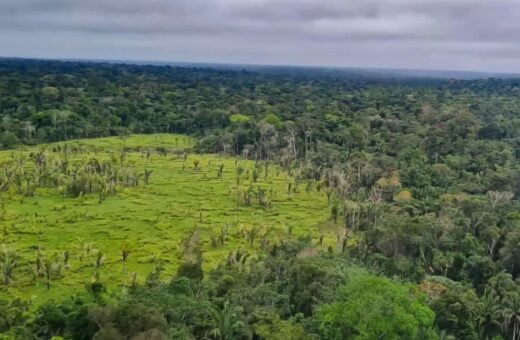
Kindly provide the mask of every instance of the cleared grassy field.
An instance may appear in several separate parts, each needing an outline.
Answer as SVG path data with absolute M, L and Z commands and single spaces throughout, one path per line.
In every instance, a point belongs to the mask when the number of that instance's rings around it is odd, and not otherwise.
M 254 162 L 212 155 L 185 154 L 182 150 L 190 147 L 194 141 L 185 136 L 173 135 L 135 135 L 124 139 L 118 137 L 71 141 L 66 143 L 69 148 L 79 147 L 84 151 L 70 155 L 70 163 L 90 158 L 107 159 L 120 153 L 124 145 L 127 151 L 125 161 L 136 169 L 152 170 L 149 186 L 142 184 L 129 188 L 118 188 L 117 194 L 108 196 L 102 201 L 94 194 L 73 198 L 64 196 L 55 188 L 37 188 L 34 197 L 26 197 L 11 190 L 1 192 L 0 243 L 20 257 L 10 286 L 0 288 L 0 296 L 33 298 L 36 304 L 51 298 L 61 299 L 84 289 L 84 285 L 93 279 L 96 255 L 100 250 L 104 255 L 103 263 L 99 267 L 100 281 L 110 288 L 120 285 L 129 286 L 134 279 L 141 283 L 158 262 L 164 263 L 163 280 L 172 276 L 180 262 L 180 240 L 190 231 L 198 227 L 204 250 L 204 269 L 210 269 L 227 256 L 230 250 L 242 247 L 253 253 L 259 248 L 261 235 L 267 232 L 271 241 L 291 233 L 295 235 L 309 235 L 318 240 L 330 214 L 325 193 L 303 183 L 291 185 L 293 193 L 288 194 L 288 185 L 295 180 L 273 163 L 253 182 Z M 38 251 L 61 260 L 68 251 L 70 259 L 60 270 L 60 275 L 52 278 L 51 288 L 47 290 L 45 278 L 37 274 L 36 266 Z M 58 153 L 57 146 L 65 143 L 58 143 L 35 147 L 0 152 L 0 166 L 17 155 L 26 154 L 44 149 L 49 158 Z M 263 189 L 269 197 L 270 207 L 264 207 L 253 199 L 250 205 L 237 204 L 237 195 L 248 188 Z M 215 246 L 210 239 L 225 225 L 229 227 L 227 242 Z M 121 248 L 126 243 L 130 251 L 126 263 L 122 262 Z M 259 231 L 253 243 L 244 236 L 253 228 Z M 325 239 L 324 246 L 335 246 L 335 237 L 331 234 Z M 244 168 L 237 188 L 237 167 Z M 217 175 L 221 165 L 223 170 L 221 178 Z M 148 158 L 145 154 L 145 149 L 151 150 Z

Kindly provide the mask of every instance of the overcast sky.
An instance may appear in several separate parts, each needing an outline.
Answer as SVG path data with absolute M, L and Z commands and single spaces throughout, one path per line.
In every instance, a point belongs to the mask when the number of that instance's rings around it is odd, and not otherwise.
M 520 0 L 74 0 L 0 0 L 0 55 L 5 56 L 53 58 L 82 58 L 136 60 L 234 63 L 409 68 L 520 72 Z

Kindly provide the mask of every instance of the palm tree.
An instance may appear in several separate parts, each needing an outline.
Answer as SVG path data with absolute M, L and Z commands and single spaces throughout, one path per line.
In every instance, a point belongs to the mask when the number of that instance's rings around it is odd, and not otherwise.
M 507 332 L 511 331 L 512 335 L 511 340 L 520 340 L 520 295 L 517 291 L 508 295 L 504 300 L 505 309 L 504 310 L 504 331 Z
M 483 304 L 482 309 L 478 321 L 478 327 L 480 335 L 483 339 L 492 339 L 494 336 L 499 334 L 501 326 L 500 320 L 503 313 L 499 297 L 491 289 L 487 288 L 484 293 L 482 300 Z
M 91 242 L 89 242 L 82 238 L 78 237 L 77 239 L 79 251 L 80 252 L 79 259 L 81 261 L 82 261 L 84 257 L 89 257 L 91 253 L 91 252 L 95 251 L 94 246 Z
M 46 284 L 47 290 L 50 290 L 51 280 L 52 266 L 52 262 L 50 258 L 45 258 L 45 260 L 43 262 L 43 267 L 45 275 L 46 280 Z
M 222 165 L 219 165 L 219 168 L 217 173 L 217 177 L 218 179 L 222 179 L 223 170 L 224 168 L 224 164 L 220 164 Z
M 31 158 L 33 161 L 37 169 L 37 171 L 38 177 L 37 175 L 38 186 L 41 186 L 41 181 L 46 164 L 47 159 L 45 154 L 43 150 L 39 151 L 39 152 L 31 154 Z
M 154 170 L 150 170 L 145 168 L 143 175 L 144 175 L 144 182 L 145 186 L 148 186 L 149 184 L 149 180 L 151 175 L 153 171 Z
M 245 170 L 242 166 L 237 166 L 235 170 L 235 177 L 237 188 L 240 184 L 241 177 Z
M 231 251 L 228 255 L 226 262 L 226 265 L 230 267 L 239 267 L 237 268 L 243 267 L 246 263 L 250 256 L 248 252 L 241 249 L 236 249 L 238 250 Z
M 104 253 L 100 251 L 99 250 L 96 254 L 96 256 L 94 262 L 94 266 L 97 272 L 102 265 L 104 263 L 105 257 Z
M 3 277 L 3 282 L 5 286 L 9 285 L 13 278 L 13 274 L 14 270 L 17 266 L 17 256 L 15 252 L 7 250 L 4 244 L 0 251 L 0 267 Z
M 214 308 L 211 310 L 211 314 L 212 320 L 215 326 L 209 333 L 216 339 L 223 340 L 233 340 L 238 338 L 235 335 L 235 330 L 243 325 L 242 321 L 237 320 L 237 316 L 235 312 L 231 309 L 227 300 L 222 309 Z
M 506 239 L 504 246 L 500 249 L 501 261 L 505 268 L 514 276 L 520 274 L 520 232 L 518 231 L 507 234 Z
M 51 257 L 49 257 L 45 255 L 43 255 L 42 267 L 43 267 L 46 283 L 47 290 L 50 290 L 51 284 L 51 279 L 56 276 L 60 275 L 61 267 L 62 266 L 58 263 L 56 254 L 55 254 Z
M 121 253 L 123 263 L 127 263 L 126 262 L 131 252 L 131 249 L 128 243 L 127 244 L 126 242 L 122 244 L 121 247 L 120 251 Z
M 63 262 L 65 269 L 68 269 L 69 267 L 70 252 L 71 251 L 67 250 L 65 252 L 64 250 L 63 257 Z
M 490 278 L 487 285 L 494 293 L 496 295 L 502 300 L 508 294 L 506 293 L 515 290 L 515 284 L 513 280 L 512 275 L 504 271 L 503 271 Z
M 260 233 L 260 229 L 256 226 L 252 226 L 249 228 L 245 228 L 243 231 L 244 234 L 246 238 L 251 246 L 253 245 L 256 238 L 259 234 Z
M 126 262 L 132 250 L 128 243 L 127 244 L 126 242 L 121 245 L 120 252 L 122 258 L 123 266 L 123 272 L 127 273 L 127 269 Z

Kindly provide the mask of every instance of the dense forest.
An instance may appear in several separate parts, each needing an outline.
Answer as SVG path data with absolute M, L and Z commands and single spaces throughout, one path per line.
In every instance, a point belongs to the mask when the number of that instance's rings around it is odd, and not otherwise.
M 194 233 L 180 242 L 189 255 L 167 281 L 160 265 L 152 268 L 145 282 L 110 291 L 99 279 L 85 284 L 85 291 L 63 301 L 52 300 L 36 307 L 24 299 L 0 300 L 0 332 L 8 339 L 49 339 L 53 337 L 75 339 L 520 339 L 520 79 L 446 80 L 374 77 L 354 72 L 291 68 L 245 70 L 0 59 L 0 147 L 12 149 L 74 139 L 159 133 L 185 134 L 196 138 L 196 144 L 185 153 L 214 154 L 252 162 L 260 169 L 273 163 L 296 180 L 287 184 L 288 196 L 297 189 L 323 193 L 327 198 L 328 224 L 333 225 L 338 247 L 321 247 L 324 239 L 291 234 L 263 245 L 256 257 L 241 249 L 232 250 L 220 264 L 209 271 L 202 268 L 203 248 Z M 9 286 L 16 276 L 16 251 L 4 245 L 0 250 L 0 268 L 4 286 Z M 0 165 L 3 176 L 8 172 L 7 162 Z M 40 189 L 35 181 L 31 196 Z M 6 180 L 0 191 L 10 190 Z

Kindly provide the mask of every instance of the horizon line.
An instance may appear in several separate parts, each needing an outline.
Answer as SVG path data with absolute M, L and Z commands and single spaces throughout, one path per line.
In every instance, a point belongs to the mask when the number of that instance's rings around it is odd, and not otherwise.
M 454 69 L 406 68 L 380 67 L 356 66 L 339 66 L 311 64 L 275 64 L 224 62 L 200 61 L 177 61 L 155 60 L 125 59 L 80 58 L 56 57 L 30 57 L 8 56 L 0 55 L 0 59 L 30 60 L 39 61 L 79 62 L 103 63 L 116 64 L 125 64 L 147 66 L 168 66 L 169 64 L 190 65 L 199 65 L 229 67 L 242 67 L 289 68 L 298 68 L 319 69 L 342 70 L 382 71 L 409 72 L 440 73 L 439 76 L 443 73 L 454 73 L 470 75 L 491 75 L 487 78 L 494 78 L 491 76 L 514 77 L 512 78 L 520 77 L 520 72 L 487 71 Z M 431 78 L 433 74 L 429 75 L 423 75 L 424 78 Z M 449 79 L 445 77 L 440 78 Z

